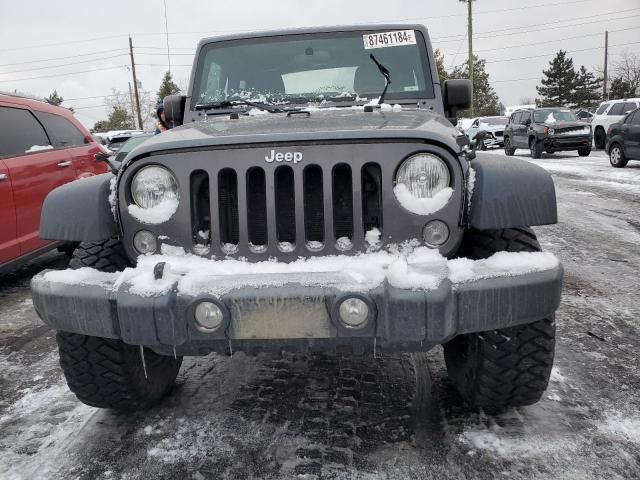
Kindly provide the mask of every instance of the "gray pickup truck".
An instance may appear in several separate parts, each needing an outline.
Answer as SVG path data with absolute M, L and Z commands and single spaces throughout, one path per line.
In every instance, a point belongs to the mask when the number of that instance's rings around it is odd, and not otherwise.
M 540 167 L 518 160 L 476 154 L 454 125 L 457 110 L 469 107 L 471 94 L 468 80 L 440 81 L 427 29 L 412 25 L 376 25 L 253 33 L 206 39 L 199 42 L 187 95 L 164 99 L 165 118 L 177 127 L 150 139 L 128 153 L 116 175 L 104 174 L 58 188 L 45 199 L 41 223 L 42 238 L 80 242 L 66 271 L 44 271 L 32 279 L 33 302 L 40 318 L 57 331 L 61 365 L 70 388 L 86 405 L 124 410 L 148 408 L 170 391 L 185 355 L 279 352 L 283 350 L 342 352 L 360 355 L 426 351 L 442 343 L 449 376 L 466 403 L 496 410 L 535 403 L 546 389 L 553 361 L 555 338 L 554 313 L 561 299 L 562 267 L 554 256 L 542 251 L 530 226 L 557 223 L 555 190 L 550 176 Z

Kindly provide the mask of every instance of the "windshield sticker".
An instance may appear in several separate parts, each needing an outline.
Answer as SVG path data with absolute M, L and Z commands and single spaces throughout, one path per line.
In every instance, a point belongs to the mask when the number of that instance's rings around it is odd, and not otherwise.
M 401 46 L 405 45 L 416 44 L 415 32 L 412 30 L 401 30 L 403 31 L 398 31 L 375 33 L 363 35 L 364 46 L 365 50 Z

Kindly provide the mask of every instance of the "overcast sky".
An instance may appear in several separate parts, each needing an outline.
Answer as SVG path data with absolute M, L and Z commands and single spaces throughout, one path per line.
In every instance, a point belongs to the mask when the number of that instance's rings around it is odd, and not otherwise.
M 44 97 L 55 89 L 66 99 L 64 106 L 74 106 L 78 118 L 88 127 L 108 115 L 103 98 L 84 98 L 110 95 L 112 89 L 127 91 L 130 77 L 127 34 L 133 37 L 138 74 L 144 89 L 155 94 L 167 64 L 164 8 L 162 0 L 111 0 L 107 2 L 32 0 L 0 0 L 0 92 L 17 90 Z M 541 72 L 559 48 L 567 49 L 578 66 L 601 67 L 603 63 L 604 30 L 610 30 L 610 53 L 613 59 L 625 50 L 640 52 L 640 0 L 476 0 L 474 4 L 474 51 L 488 62 L 487 68 L 494 87 L 505 105 L 518 104 L 523 97 L 534 97 Z M 309 26 L 394 22 L 426 24 L 435 47 L 444 51 L 447 66 L 463 63 L 467 56 L 466 25 L 466 5 L 458 0 L 300 0 L 186 1 L 167 0 L 169 42 L 172 49 L 171 70 L 179 84 L 187 85 L 193 50 L 200 38 L 221 33 Z M 43 62 L 39 60 L 71 56 L 77 57 Z

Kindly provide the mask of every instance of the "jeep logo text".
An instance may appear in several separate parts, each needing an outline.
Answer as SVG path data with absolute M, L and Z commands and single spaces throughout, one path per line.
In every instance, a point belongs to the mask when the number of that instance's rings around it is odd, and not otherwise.
M 296 164 L 302 161 L 303 157 L 302 152 L 285 152 L 287 153 L 280 152 L 276 152 L 272 149 L 269 154 L 265 156 L 265 160 L 267 163 L 278 162 L 292 162 Z

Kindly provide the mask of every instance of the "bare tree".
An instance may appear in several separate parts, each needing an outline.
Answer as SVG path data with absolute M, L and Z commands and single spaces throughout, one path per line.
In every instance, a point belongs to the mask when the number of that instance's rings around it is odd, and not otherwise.
M 640 90 L 640 55 L 626 51 L 625 50 L 620 57 L 620 60 L 613 62 L 612 74 L 612 80 L 619 79 L 619 81 L 627 85 L 630 95 L 638 94 Z

